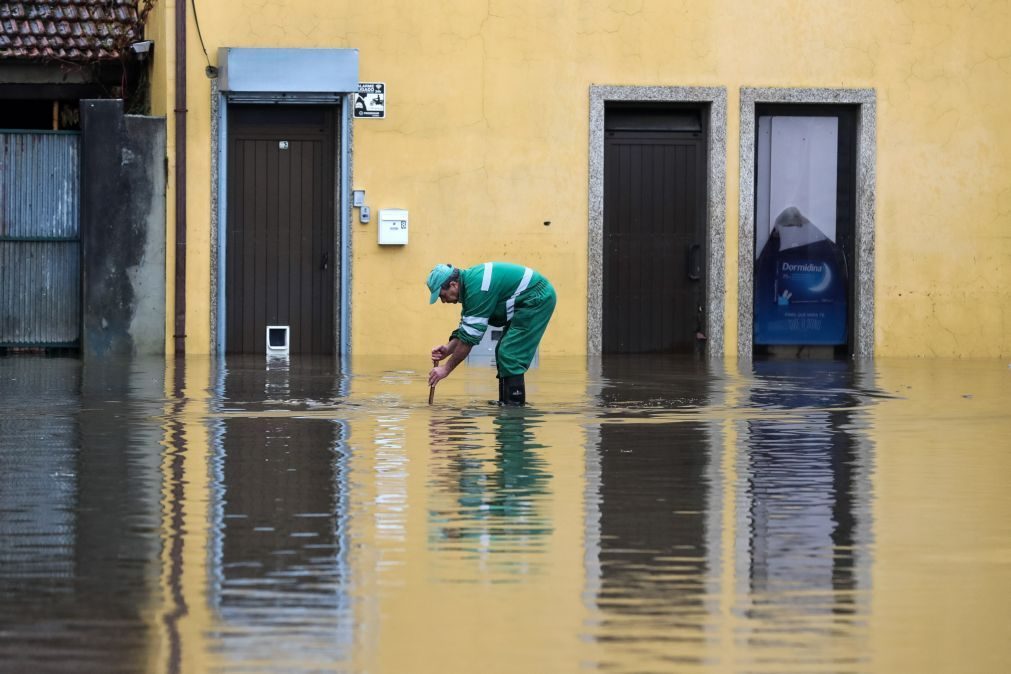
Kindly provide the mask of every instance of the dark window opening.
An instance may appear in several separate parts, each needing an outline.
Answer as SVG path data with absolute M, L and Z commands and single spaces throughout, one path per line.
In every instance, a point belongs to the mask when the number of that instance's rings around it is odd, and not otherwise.
M 75 101 L 36 99 L 16 99 L 14 100 L 4 100 L 0 106 L 0 129 L 23 130 L 80 130 L 79 103 Z

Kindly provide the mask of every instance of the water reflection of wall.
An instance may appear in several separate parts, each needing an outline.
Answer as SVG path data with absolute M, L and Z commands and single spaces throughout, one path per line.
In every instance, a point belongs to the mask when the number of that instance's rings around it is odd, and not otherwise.
M 78 359 L 16 358 L 0 359 L 0 525 L 0 669 L 7 671 L 38 671 L 62 662 L 73 662 L 75 671 L 115 672 L 142 671 L 158 638 L 150 619 L 160 593 L 158 588 L 161 430 L 153 420 L 160 411 L 165 369 L 160 359 L 104 363 L 101 367 L 82 364 Z
M 706 407 L 712 399 L 709 365 L 691 360 L 650 357 L 608 357 L 601 360 L 597 401 L 603 409 L 596 438 L 586 447 L 597 463 L 586 471 L 597 487 L 588 496 L 595 504 L 596 520 L 591 529 L 596 540 L 595 558 L 589 568 L 599 577 L 591 580 L 598 617 L 595 635 L 604 646 L 603 663 L 625 661 L 632 652 L 654 664 L 675 658 L 682 662 L 697 662 L 698 646 L 705 638 L 707 578 L 713 571 L 715 549 L 711 519 L 713 492 L 713 430 L 710 423 L 690 414 Z M 641 642 L 644 634 L 666 633 L 665 648 L 643 649 Z M 684 421 L 670 421 L 679 411 L 687 413 Z
M 257 661 L 285 661 L 290 671 L 311 670 L 350 658 L 351 620 L 347 588 L 347 546 L 345 532 L 347 473 L 342 424 L 326 418 L 305 418 L 298 413 L 323 405 L 335 405 L 340 397 L 341 380 L 331 359 L 276 361 L 266 368 L 262 359 L 251 361 L 231 357 L 219 376 L 217 407 L 221 410 L 214 424 L 214 525 L 212 533 L 212 602 L 219 618 L 217 635 L 225 661 L 241 668 Z

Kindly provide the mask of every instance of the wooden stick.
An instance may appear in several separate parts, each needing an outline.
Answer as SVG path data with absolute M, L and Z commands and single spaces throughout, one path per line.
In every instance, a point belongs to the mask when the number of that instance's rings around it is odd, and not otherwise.
M 435 385 L 431 385 L 430 388 L 428 400 L 428 405 L 432 405 L 434 401 Z M 433 367 L 438 366 L 439 361 L 433 359 Z

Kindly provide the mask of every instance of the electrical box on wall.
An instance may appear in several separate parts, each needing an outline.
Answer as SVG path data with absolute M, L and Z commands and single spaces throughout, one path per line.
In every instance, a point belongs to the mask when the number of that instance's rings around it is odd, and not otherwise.
M 378 243 L 382 245 L 404 245 L 408 243 L 408 211 L 404 209 L 383 209 L 379 211 L 378 228 Z

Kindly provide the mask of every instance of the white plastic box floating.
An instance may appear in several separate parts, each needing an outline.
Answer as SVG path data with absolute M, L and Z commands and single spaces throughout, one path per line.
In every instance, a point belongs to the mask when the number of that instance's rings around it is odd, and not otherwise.
M 289 355 L 290 332 L 290 326 L 268 326 L 266 328 L 266 355 L 269 357 Z
M 478 345 L 474 345 L 467 358 L 468 365 L 487 365 L 496 366 L 495 350 L 503 334 L 503 329 L 498 327 L 489 327 L 486 331 Z M 538 367 L 539 359 L 539 347 L 535 352 L 533 359 L 530 365 L 531 369 Z
M 409 218 L 407 209 L 383 209 L 379 211 L 378 228 L 378 243 L 382 245 L 406 245 L 408 241 L 408 222 Z

